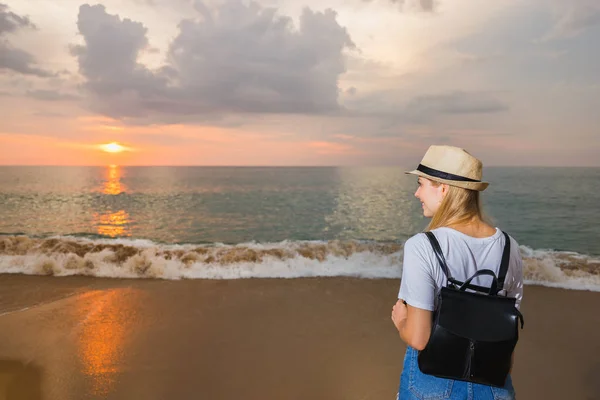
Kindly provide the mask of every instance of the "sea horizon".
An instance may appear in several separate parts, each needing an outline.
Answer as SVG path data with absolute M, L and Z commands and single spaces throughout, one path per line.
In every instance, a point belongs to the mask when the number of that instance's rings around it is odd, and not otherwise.
M 14 273 L 142 278 L 146 277 L 170 279 L 195 278 L 220 279 L 325 276 L 354 276 L 366 278 L 397 278 L 401 276 L 403 243 L 411 236 L 422 231 L 427 223 L 413 194 L 416 189 L 414 177 L 404 174 L 405 168 L 397 166 L 365 167 L 303 166 L 299 167 L 211 166 L 112 166 L 0 167 L 0 199 L 4 205 L 0 212 L 0 273 Z M 546 167 L 490 167 L 484 177 L 491 185 L 483 194 L 484 207 L 496 226 L 508 232 L 519 242 L 525 265 L 525 280 L 529 283 L 573 289 L 600 291 L 600 245 L 595 238 L 600 237 L 600 226 L 593 222 L 600 219 L 600 168 Z
M 241 165 L 220 165 L 216 164 L 212 165 L 183 164 L 179 165 L 175 164 L 168 164 L 162 165 L 158 164 L 138 165 L 133 165 L 118 163 L 107 163 L 105 164 L 83 164 L 79 165 L 43 164 L 0 164 L 0 167 L 108 167 L 113 166 L 138 168 L 139 167 L 187 167 L 210 168 L 377 168 L 379 167 L 386 168 L 390 167 L 409 168 L 399 164 L 388 165 L 384 164 L 367 164 L 363 165 L 353 164 L 345 165 L 341 164 L 337 165 L 254 165 L 247 164 Z M 600 165 L 593 165 L 591 166 L 583 165 L 491 165 L 484 165 L 484 175 L 486 169 L 491 168 L 582 168 L 600 169 Z

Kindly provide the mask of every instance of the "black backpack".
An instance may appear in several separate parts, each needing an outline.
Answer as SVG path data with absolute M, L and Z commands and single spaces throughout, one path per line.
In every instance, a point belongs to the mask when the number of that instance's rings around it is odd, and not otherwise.
M 518 322 L 524 323 L 522 315 L 515 306 L 516 299 L 497 295 L 503 287 L 508 268 L 510 251 L 510 237 L 504 233 L 506 239 L 498 278 L 492 270 L 486 269 L 479 270 L 464 283 L 452 278 L 439 244 L 432 232 L 425 232 L 431 243 L 439 263 L 447 279 L 447 286 L 440 289 L 437 308 L 434 312 L 431 335 L 428 344 L 418 355 L 418 364 L 421 372 L 440 377 L 494 386 L 503 387 L 511 367 L 513 351 L 518 340 Z M 488 288 L 471 284 L 474 277 L 490 274 L 493 278 L 492 286 Z M 477 292 L 466 292 L 467 288 Z

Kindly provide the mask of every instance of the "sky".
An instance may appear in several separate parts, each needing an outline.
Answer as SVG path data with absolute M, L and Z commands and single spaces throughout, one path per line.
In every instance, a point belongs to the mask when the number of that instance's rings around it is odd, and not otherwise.
M 79 0 L 0 0 L 0 165 L 262 165 L 266 166 L 339 165 L 414 165 L 432 143 L 463 147 L 489 166 L 600 166 L 600 1 L 594 0 L 507 0 L 495 2 L 459 0 L 105 0 L 98 3 Z

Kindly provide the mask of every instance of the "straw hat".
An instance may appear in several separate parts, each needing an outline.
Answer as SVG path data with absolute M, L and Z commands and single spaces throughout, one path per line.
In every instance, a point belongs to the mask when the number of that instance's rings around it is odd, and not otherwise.
M 482 162 L 461 148 L 451 146 L 435 145 L 431 145 L 427 151 L 417 169 L 404 173 L 416 175 L 438 182 L 471 190 L 484 191 L 490 183 L 481 181 L 482 175 Z

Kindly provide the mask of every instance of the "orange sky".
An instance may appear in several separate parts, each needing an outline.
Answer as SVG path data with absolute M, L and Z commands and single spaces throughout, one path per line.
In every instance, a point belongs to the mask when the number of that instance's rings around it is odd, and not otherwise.
M 466 0 L 426 2 L 417 1 L 303 0 L 256 1 L 253 6 L 234 0 L 195 2 L 104 0 L 93 6 L 77 0 L 27 2 L 20 0 L 7 0 L 0 14 L 0 165 L 413 165 L 431 144 L 448 144 L 463 147 L 483 160 L 486 165 L 600 166 L 600 101 L 600 53 L 595 50 L 600 39 L 600 3 L 589 0 L 509 0 L 501 2 Z M 116 154 L 103 151 L 100 145 L 114 142 L 127 149 Z

